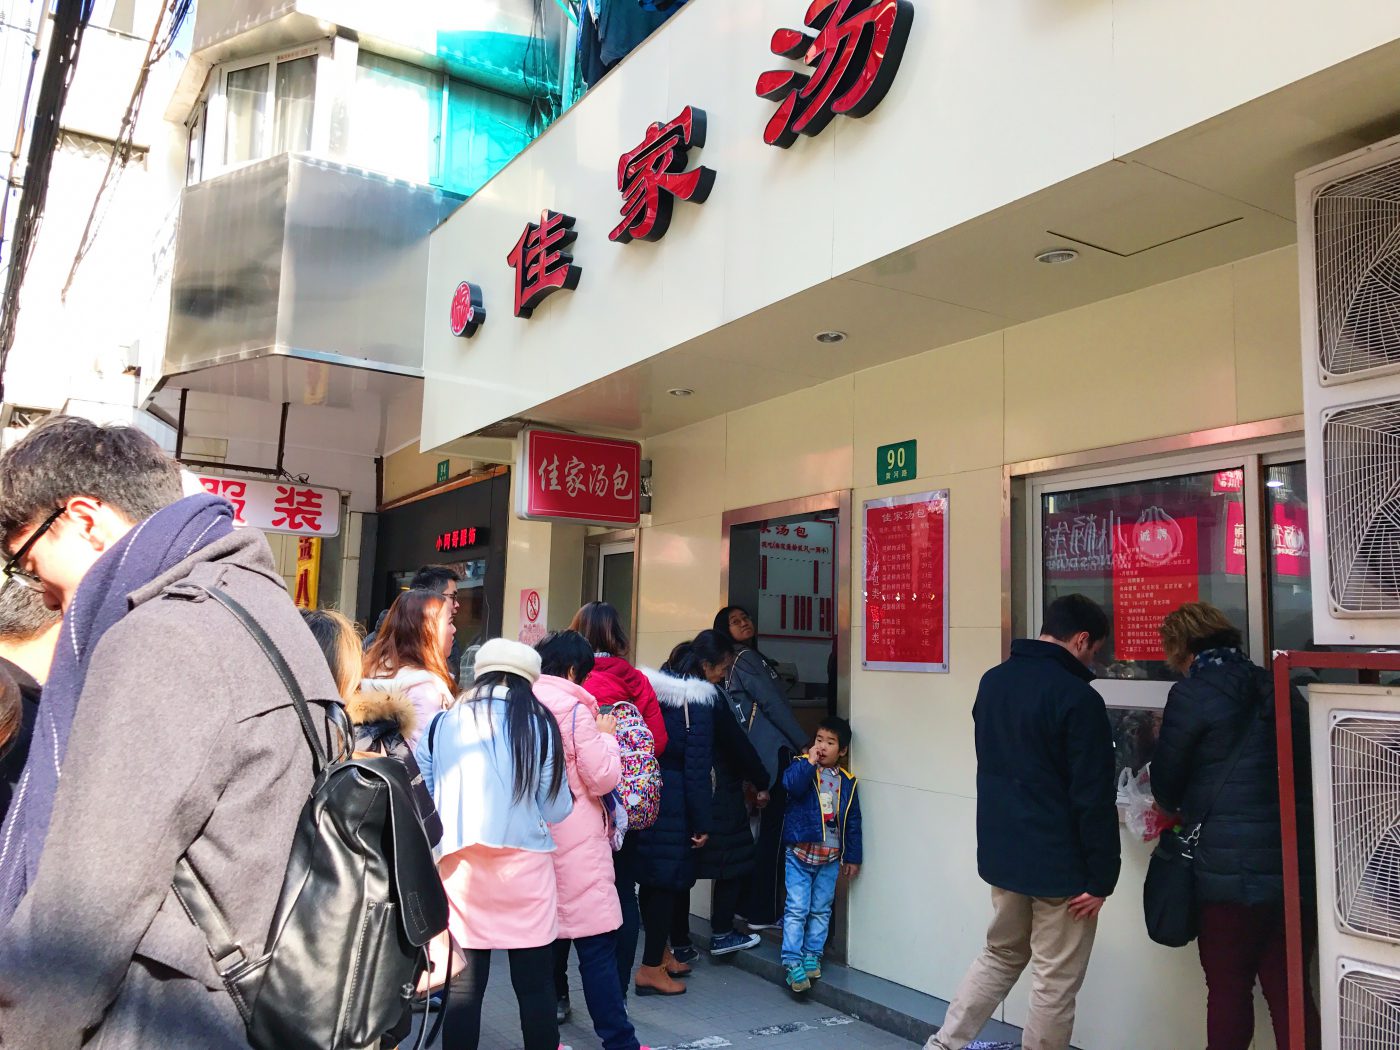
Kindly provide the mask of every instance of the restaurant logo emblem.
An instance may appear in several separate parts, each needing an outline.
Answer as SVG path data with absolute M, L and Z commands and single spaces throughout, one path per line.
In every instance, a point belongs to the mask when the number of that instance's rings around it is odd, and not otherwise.
M 470 338 L 474 336 L 486 319 L 481 289 L 469 282 L 462 282 L 457 286 L 451 305 L 450 320 L 451 330 L 454 336 Z

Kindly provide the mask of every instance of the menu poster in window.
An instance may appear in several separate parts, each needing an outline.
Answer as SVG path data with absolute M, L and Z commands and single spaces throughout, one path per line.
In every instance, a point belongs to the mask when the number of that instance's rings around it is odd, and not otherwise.
M 1158 507 L 1146 509 L 1135 524 L 1118 525 L 1114 533 L 1113 570 L 1114 655 L 1118 660 L 1161 661 L 1166 657 L 1158 629 L 1167 615 L 1185 603 L 1199 600 L 1200 563 L 1196 517 L 1173 518 Z
M 948 669 L 948 490 L 866 501 L 863 508 L 864 546 L 864 616 L 862 665 L 864 669 L 946 673 Z
M 1308 541 L 1308 519 L 1306 506 L 1279 503 L 1273 506 L 1270 542 L 1274 571 L 1279 578 L 1307 578 L 1310 573 L 1310 557 Z M 1225 572 L 1231 575 L 1242 576 L 1246 574 L 1246 537 L 1243 504 L 1233 502 L 1228 509 L 1228 547 L 1225 553 Z
M 786 524 L 764 524 L 760 531 L 758 622 L 764 626 L 764 638 L 828 639 L 835 635 L 834 572 L 835 524 L 820 520 Z

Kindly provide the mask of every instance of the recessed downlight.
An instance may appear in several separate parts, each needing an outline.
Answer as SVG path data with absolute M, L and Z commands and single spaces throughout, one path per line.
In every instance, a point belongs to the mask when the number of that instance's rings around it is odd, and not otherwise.
M 1054 248 L 1039 253 L 1035 258 L 1037 262 L 1048 265 L 1056 265 L 1072 262 L 1079 257 L 1079 252 L 1071 248 Z
M 816 333 L 814 337 L 817 342 L 824 344 L 838 344 L 847 340 L 847 333 L 837 330 L 825 330 Z
M 692 396 L 694 392 L 693 388 L 677 387 L 668 390 L 668 394 L 674 397 L 683 398 Z

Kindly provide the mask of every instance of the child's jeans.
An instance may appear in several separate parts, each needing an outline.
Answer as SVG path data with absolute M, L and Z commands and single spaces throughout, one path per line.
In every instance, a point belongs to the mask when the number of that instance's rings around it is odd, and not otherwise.
M 788 966 L 801 962 L 807 956 L 821 957 L 827 940 L 840 865 L 836 860 L 820 865 L 809 864 L 799 859 L 791 847 L 786 852 L 786 903 L 783 921 L 782 962 Z

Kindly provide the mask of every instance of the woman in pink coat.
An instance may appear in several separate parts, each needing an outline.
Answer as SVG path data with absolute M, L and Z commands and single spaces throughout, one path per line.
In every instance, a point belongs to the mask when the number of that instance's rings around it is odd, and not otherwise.
M 568 1015 L 567 964 L 570 942 L 576 947 L 586 1003 L 603 1050 L 642 1050 L 629 1018 L 617 978 L 615 937 L 623 919 L 615 886 L 609 822 L 601 799 L 618 786 L 621 766 L 612 715 L 600 715 L 597 701 L 580 684 L 594 667 L 593 649 L 586 640 L 573 630 L 552 633 L 538 644 L 543 673 L 534 687 L 535 696 L 553 715 L 560 728 L 568 780 L 575 804 L 569 817 L 550 828 L 557 849 L 553 855 L 558 898 L 558 939 L 555 943 L 556 991 L 562 986 L 560 1013 Z

